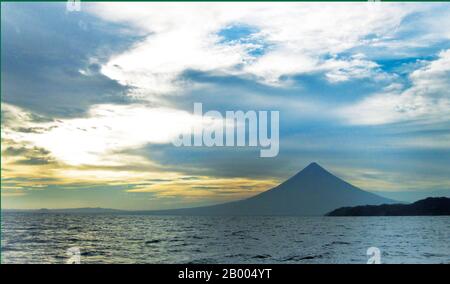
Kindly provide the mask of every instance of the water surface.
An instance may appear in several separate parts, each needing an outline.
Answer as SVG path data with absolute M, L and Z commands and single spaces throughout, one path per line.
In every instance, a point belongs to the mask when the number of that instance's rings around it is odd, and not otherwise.
M 378 247 L 381 251 L 381 263 L 450 263 L 450 217 L 444 217 L 234 217 L 150 216 L 103 214 L 9 213 L 2 213 L 1 241 L 2 263 L 64 263 L 68 260 L 67 250 L 72 247 L 80 248 L 82 263 L 366 263 L 368 259 L 366 252 L 369 247 Z

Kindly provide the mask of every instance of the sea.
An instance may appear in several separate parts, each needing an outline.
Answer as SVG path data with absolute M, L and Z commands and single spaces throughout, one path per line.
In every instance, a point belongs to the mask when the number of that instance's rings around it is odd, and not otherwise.
M 274 217 L 266 216 L 254 217 L 157 216 L 140 215 L 98 214 L 23 213 L 3 212 L 1 217 L 1 263 L 68 263 L 76 255 L 80 263 L 234 263 L 242 264 L 285 263 L 349 263 L 362 264 L 373 261 L 374 256 L 378 258 L 378 263 L 450 263 L 450 217 L 312 217 Z

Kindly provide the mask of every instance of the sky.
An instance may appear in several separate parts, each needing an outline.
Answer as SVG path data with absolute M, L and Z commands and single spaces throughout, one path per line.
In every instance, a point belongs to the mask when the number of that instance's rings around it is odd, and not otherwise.
M 336 175 L 365 190 L 403 201 L 413 201 L 428 196 L 450 196 L 450 3 L 129 3 L 82 3 L 80 12 L 67 12 L 65 3 L 1 3 L 1 208 L 48 208 L 103 207 L 123 209 L 163 209 L 214 204 L 248 197 L 271 188 L 293 175 L 312 162 L 316 162 Z M 255 147 L 175 147 L 171 142 L 175 136 L 198 123 L 192 107 L 195 102 L 202 102 L 204 110 L 231 111 L 267 110 L 280 112 L 280 147 L 278 157 L 262 158 Z

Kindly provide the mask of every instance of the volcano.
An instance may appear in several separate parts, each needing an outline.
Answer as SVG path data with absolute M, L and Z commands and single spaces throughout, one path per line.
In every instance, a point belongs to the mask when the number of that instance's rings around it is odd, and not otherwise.
M 281 184 L 267 191 L 243 200 L 216 205 L 203 207 L 177 209 L 171 210 L 153 211 L 154 214 L 185 215 L 263 215 L 278 216 L 282 215 L 301 216 L 314 216 L 323 215 L 335 209 L 342 207 L 365 205 L 374 205 L 398 203 L 394 201 L 360 189 L 348 183 L 329 172 L 316 163 L 311 164 Z

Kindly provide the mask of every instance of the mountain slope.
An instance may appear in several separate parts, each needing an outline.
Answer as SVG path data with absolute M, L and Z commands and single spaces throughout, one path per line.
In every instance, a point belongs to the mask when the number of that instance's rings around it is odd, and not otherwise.
M 253 197 L 244 200 L 217 205 L 204 207 L 146 212 L 152 214 L 201 215 L 299 215 L 303 216 L 316 215 L 322 215 L 335 209 L 346 206 L 369 205 L 389 204 L 395 202 L 394 201 L 362 190 L 344 181 L 330 173 L 317 164 L 312 163 L 294 176 L 276 187 Z

